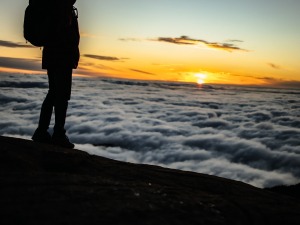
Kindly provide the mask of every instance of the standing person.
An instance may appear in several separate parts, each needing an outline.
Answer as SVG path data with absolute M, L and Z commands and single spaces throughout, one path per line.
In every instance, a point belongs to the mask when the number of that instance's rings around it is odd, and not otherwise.
M 77 17 L 77 9 L 73 6 L 77 0 L 60 0 L 55 2 L 55 16 L 53 16 L 53 23 L 55 30 L 49 39 L 50 41 L 44 46 L 42 60 L 42 68 L 47 70 L 49 86 L 49 90 L 43 103 L 41 109 L 38 127 L 31 139 L 36 142 L 50 143 L 67 148 L 74 148 L 74 144 L 70 142 L 66 134 L 65 125 L 66 116 L 68 105 L 71 95 L 72 74 L 72 70 L 77 68 L 80 56 L 79 49 L 79 43 L 80 37 Z M 47 131 L 49 127 L 53 110 L 54 107 L 55 121 L 54 131 L 52 137 Z

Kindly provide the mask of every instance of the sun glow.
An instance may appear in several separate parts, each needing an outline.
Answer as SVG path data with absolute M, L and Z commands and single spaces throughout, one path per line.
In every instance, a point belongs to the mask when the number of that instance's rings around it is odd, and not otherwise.
M 206 74 L 198 73 L 199 74 L 195 74 L 195 76 L 197 80 L 197 82 L 196 80 L 197 84 L 199 84 L 200 85 L 205 83 L 205 78 L 207 77 Z

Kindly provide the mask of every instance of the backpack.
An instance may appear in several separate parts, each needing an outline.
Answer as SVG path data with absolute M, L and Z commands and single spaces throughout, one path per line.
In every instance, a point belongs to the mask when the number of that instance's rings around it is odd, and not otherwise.
M 54 8 L 55 4 L 50 4 L 52 0 L 29 0 L 29 4 L 26 9 L 24 19 L 23 30 L 24 38 L 33 45 L 40 47 L 44 46 L 48 43 L 51 36 L 51 29 L 53 26 L 53 21 L 52 23 L 54 12 Z

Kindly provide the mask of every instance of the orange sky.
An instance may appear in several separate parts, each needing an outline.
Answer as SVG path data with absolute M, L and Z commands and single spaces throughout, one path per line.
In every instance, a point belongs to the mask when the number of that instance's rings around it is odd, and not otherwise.
M 201 82 L 208 83 L 238 84 L 247 85 L 300 86 L 300 67 L 299 63 L 300 51 L 300 39 L 299 22 L 300 1 L 289 0 L 285 1 L 273 0 L 266 0 L 262 2 L 258 0 L 250 1 L 225 0 L 218 2 L 210 2 L 202 0 L 190 0 L 189 4 L 178 0 L 162 0 L 157 4 L 146 1 L 130 0 L 126 1 L 116 0 L 106 1 L 78 0 L 76 5 L 79 11 L 79 19 L 81 34 L 81 57 L 79 69 L 73 73 L 82 75 L 117 77 L 147 80 L 164 80 L 194 82 L 198 82 L 200 76 Z M 30 45 L 25 43 L 22 33 L 23 14 L 28 1 L 11 0 L 3 3 L 0 12 L 0 26 L 5 32 L 0 33 L 0 71 L 27 73 L 46 73 L 40 70 L 41 48 L 30 48 Z

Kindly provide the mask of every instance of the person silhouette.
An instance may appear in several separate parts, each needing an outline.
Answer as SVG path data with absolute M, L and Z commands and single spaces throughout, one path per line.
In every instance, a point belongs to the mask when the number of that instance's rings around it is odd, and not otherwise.
M 74 6 L 76 0 L 61 0 L 55 1 L 56 7 L 55 17 L 53 15 L 53 22 L 55 30 L 49 38 L 49 42 L 44 46 L 42 56 L 42 68 L 47 70 L 49 89 L 41 107 L 40 116 L 38 126 L 31 139 L 36 142 L 49 143 L 68 148 L 74 148 L 74 144 L 70 142 L 66 134 L 65 125 L 68 103 L 71 97 L 72 77 L 72 71 L 77 68 L 80 56 L 79 49 L 79 44 L 80 38 L 78 22 L 78 14 L 77 10 Z M 54 110 L 55 116 L 55 123 L 52 138 L 48 131 L 53 111 Z

